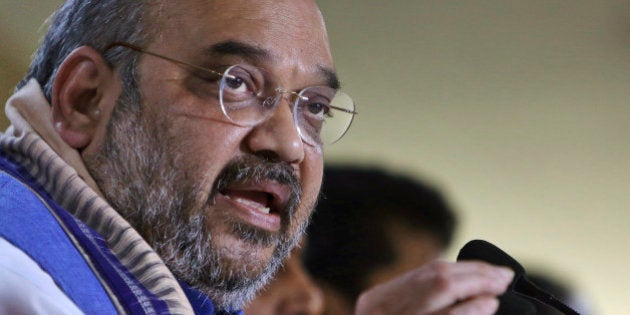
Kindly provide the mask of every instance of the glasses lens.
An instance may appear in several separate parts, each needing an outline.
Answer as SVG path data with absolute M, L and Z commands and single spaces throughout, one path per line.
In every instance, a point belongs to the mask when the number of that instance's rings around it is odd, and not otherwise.
M 236 124 L 243 126 L 252 126 L 257 124 L 266 119 L 273 111 L 277 103 L 277 98 L 274 93 L 260 93 L 265 86 L 265 76 L 261 69 L 252 66 L 242 65 L 233 65 L 225 71 L 220 83 L 219 96 L 221 107 L 226 117 Z M 258 94 L 270 95 L 274 95 L 265 100 L 259 100 Z M 265 105 L 261 107 L 261 102 Z
M 296 109 L 294 113 L 299 131 L 304 141 L 312 145 L 332 144 L 340 139 L 348 129 L 354 117 L 355 109 L 353 100 L 346 94 L 326 86 L 317 86 L 303 89 L 297 99 Z
M 224 73 L 221 79 L 219 91 L 219 99 L 223 113 L 229 120 L 238 125 L 245 126 L 253 126 L 263 121 L 273 114 L 284 92 L 270 89 L 276 86 L 265 72 L 261 69 L 253 66 L 243 65 L 235 65 L 228 68 Z M 301 137 L 307 144 L 316 145 L 331 144 L 340 139 L 348 129 L 353 119 L 355 113 L 353 100 L 346 94 L 326 86 L 317 86 L 303 89 L 296 98 L 294 117 Z

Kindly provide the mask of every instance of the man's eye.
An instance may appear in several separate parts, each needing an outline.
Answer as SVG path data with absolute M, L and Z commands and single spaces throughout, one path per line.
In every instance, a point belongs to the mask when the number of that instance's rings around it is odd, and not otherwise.
M 225 82 L 227 87 L 231 89 L 235 92 L 242 93 L 247 92 L 248 87 L 247 86 L 247 85 L 243 79 L 239 77 L 234 77 L 232 78 L 226 78 Z
M 322 103 L 309 103 L 306 108 L 309 113 L 315 115 L 323 117 L 324 116 L 328 116 L 330 109 L 328 106 Z

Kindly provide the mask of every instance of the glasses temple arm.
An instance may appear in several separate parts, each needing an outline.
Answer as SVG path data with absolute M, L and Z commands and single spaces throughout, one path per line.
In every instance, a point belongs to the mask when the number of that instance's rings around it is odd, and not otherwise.
M 359 113 L 353 110 L 343 108 L 331 105 L 329 105 L 330 108 L 345 112 L 346 113 L 352 114 L 355 115 Z
M 107 46 L 104 50 L 105 52 L 114 47 L 119 46 L 127 48 L 143 53 L 156 57 L 181 65 L 193 68 L 200 71 L 207 72 L 217 75 L 222 76 L 226 76 L 231 79 L 234 79 L 235 77 L 210 69 L 202 67 L 182 61 L 178 60 L 159 54 L 146 50 L 138 46 L 124 42 L 113 42 Z

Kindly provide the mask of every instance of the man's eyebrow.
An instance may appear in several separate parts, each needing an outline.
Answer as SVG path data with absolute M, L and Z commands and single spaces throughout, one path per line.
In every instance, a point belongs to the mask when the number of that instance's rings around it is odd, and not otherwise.
M 229 40 L 213 44 L 208 50 L 209 54 L 216 56 L 231 55 L 243 57 L 247 59 L 271 59 L 272 55 L 269 51 L 240 41 Z
M 213 44 L 208 50 L 209 54 L 215 56 L 228 56 L 230 55 L 242 57 L 246 59 L 263 60 L 268 60 L 273 59 L 272 53 L 265 49 L 243 42 L 232 40 L 225 41 Z M 334 89 L 340 89 L 340 83 L 335 71 L 329 68 L 320 65 L 317 70 L 324 78 L 326 85 Z
M 326 67 L 322 66 L 319 67 L 319 72 L 325 77 L 326 85 L 336 90 L 340 88 L 340 82 L 337 75 L 335 71 Z

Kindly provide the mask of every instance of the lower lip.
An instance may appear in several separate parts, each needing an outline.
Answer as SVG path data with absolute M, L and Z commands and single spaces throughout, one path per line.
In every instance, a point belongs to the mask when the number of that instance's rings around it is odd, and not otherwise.
M 219 193 L 217 194 L 215 199 L 216 205 L 220 208 L 226 208 L 233 209 L 236 215 L 243 220 L 254 226 L 272 232 L 276 232 L 280 230 L 281 224 L 281 219 L 279 215 L 275 213 L 266 214 L 244 204 L 237 202 L 226 196 Z

